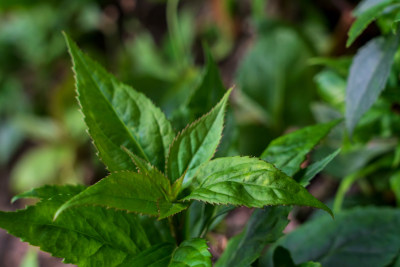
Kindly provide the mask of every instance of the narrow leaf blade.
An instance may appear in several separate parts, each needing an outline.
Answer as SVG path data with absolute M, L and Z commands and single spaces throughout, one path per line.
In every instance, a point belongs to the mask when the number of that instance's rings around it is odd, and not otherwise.
M 384 37 L 379 37 L 374 39 L 369 42 L 358 51 L 352 63 L 346 89 L 346 111 L 345 116 L 347 129 L 351 135 L 360 118 L 374 103 L 385 86 L 390 73 L 390 71 L 400 40 L 400 34 Z
M 199 165 L 210 160 L 214 154 L 221 138 L 223 128 L 225 107 L 229 97 L 231 90 L 229 90 L 218 104 L 207 114 L 183 130 L 176 138 L 171 146 L 167 163 L 167 171 L 168 177 L 172 183 L 182 176 L 186 172 L 184 181 L 183 182 L 183 188 L 187 187 L 190 182 L 189 178 L 192 178 Z
M 323 124 L 319 124 L 307 127 L 301 129 L 278 138 L 272 141 L 262 154 L 260 158 L 274 164 L 279 169 L 286 173 L 289 176 L 293 176 L 300 168 L 301 163 L 305 160 L 306 155 L 329 133 L 332 128 L 338 124 L 341 120 L 337 120 Z

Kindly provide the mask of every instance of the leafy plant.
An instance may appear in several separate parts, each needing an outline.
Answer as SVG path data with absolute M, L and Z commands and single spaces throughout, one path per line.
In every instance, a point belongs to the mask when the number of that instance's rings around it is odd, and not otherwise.
M 206 241 L 197 235 L 186 239 L 182 229 L 187 208 L 198 201 L 214 204 L 227 204 L 261 208 L 268 205 L 298 205 L 319 208 L 332 214 L 329 208 L 309 194 L 305 188 L 271 163 L 255 158 L 235 156 L 212 159 L 222 136 L 225 110 L 231 90 L 227 91 L 217 105 L 209 112 L 188 126 L 175 136 L 172 126 L 160 109 L 142 94 L 123 84 L 78 49 L 67 35 L 66 40 L 73 60 L 78 98 L 85 121 L 99 156 L 110 172 L 109 176 L 87 188 L 80 186 L 47 186 L 29 191 L 14 198 L 40 198 L 38 203 L 23 210 L 0 213 L 0 226 L 23 240 L 40 247 L 58 257 L 63 257 L 65 262 L 88 266 L 178 266 L 211 265 L 211 255 L 207 249 Z M 305 155 L 337 122 L 318 126 L 314 139 L 300 146 L 302 153 L 287 166 L 298 170 Z M 281 142 L 277 140 L 263 155 L 268 158 Z M 303 131 L 286 137 L 289 143 L 302 137 Z M 210 224 L 204 224 L 200 232 L 206 231 Z M 283 225 L 275 229 L 279 235 Z M 253 256 L 246 263 L 255 260 Z M 296 171 L 289 171 L 292 176 Z M 312 128 L 304 130 L 310 132 Z

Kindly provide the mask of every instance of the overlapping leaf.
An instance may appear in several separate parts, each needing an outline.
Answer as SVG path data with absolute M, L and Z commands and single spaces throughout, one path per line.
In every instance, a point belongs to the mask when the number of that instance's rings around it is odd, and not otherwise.
M 250 266 L 261 254 L 264 248 L 267 244 L 275 242 L 278 238 L 282 236 L 282 232 L 288 223 L 289 222 L 287 218 L 291 207 L 281 207 L 267 207 L 263 209 L 256 209 L 248 222 L 245 229 L 241 233 L 230 240 L 224 252 L 218 260 L 215 266 L 217 267 L 242 266 Z
M 262 154 L 260 158 L 269 162 L 273 163 L 276 167 L 284 172 L 289 176 L 294 175 L 300 168 L 301 163 L 305 160 L 306 155 L 310 152 L 313 147 L 319 143 L 321 139 L 327 135 L 331 129 L 339 123 L 339 119 L 331 122 L 307 127 L 301 129 L 273 140 Z
M 208 113 L 182 131 L 176 138 L 171 146 L 167 162 L 167 175 L 171 182 L 175 182 L 179 178 L 186 172 L 184 181 L 183 182 L 183 188 L 187 186 L 190 182 L 190 178 L 192 178 L 199 165 L 211 159 L 220 141 L 223 128 L 225 107 L 229 97 L 231 90 L 229 90 L 218 104 Z
M 332 214 L 329 208 L 309 194 L 307 190 L 292 179 L 269 163 L 255 158 L 243 157 L 227 157 L 213 160 L 201 166 L 195 177 L 193 191 L 186 197 L 182 200 L 191 200 L 193 199 L 211 203 L 224 204 L 242 205 L 250 207 L 263 207 L 267 205 L 292 205 L 309 206 L 322 209 Z
M 346 267 L 351 266 L 378 267 L 389 266 L 399 254 L 400 248 L 400 229 L 398 226 L 400 222 L 400 213 L 399 209 L 378 207 L 369 207 L 365 208 L 359 208 L 342 212 L 337 215 L 334 221 L 327 216 L 321 216 L 303 225 L 281 239 L 272 247 L 268 250 L 268 254 L 260 260 L 260 266 L 273 266 L 272 259 L 274 250 L 277 246 L 281 246 L 289 250 L 296 264 L 311 260 L 320 262 L 323 267 L 340 266 Z
M 149 176 L 143 173 L 127 172 L 118 172 L 110 175 L 94 185 L 90 187 L 61 206 L 57 212 L 56 217 L 65 210 L 72 207 L 86 205 L 102 206 L 110 208 L 118 209 L 155 216 L 163 218 L 178 212 L 186 208 L 185 205 L 178 203 L 172 203 L 171 194 L 171 188 L 168 179 L 160 173 L 154 172 Z
M 154 106 L 152 102 L 142 94 L 137 92 L 130 87 L 120 82 L 78 49 L 71 39 L 66 36 L 66 40 L 73 60 L 78 96 L 89 132 L 99 152 L 99 155 L 110 171 L 127 170 L 135 170 L 127 154 L 120 148 L 123 146 L 163 171 L 168 150 L 174 136 L 171 126 L 160 109 Z
M 80 207 L 63 212 L 57 220 L 53 221 L 53 215 L 60 206 L 82 190 L 82 186 L 74 187 L 67 186 L 65 187 L 45 187 L 35 191 L 40 193 L 24 194 L 28 197 L 34 197 L 39 196 L 44 198 L 38 204 L 15 212 L 0 212 L 0 227 L 5 229 L 10 233 L 33 245 L 38 246 L 44 251 L 50 252 L 53 256 L 64 258 L 66 263 L 72 263 L 81 266 L 102 266 L 107 267 L 118 266 L 127 261 L 135 259 L 143 252 L 148 250 L 157 243 L 163 242 L 161 238 L 157 238 L 150 242 L 143 226 L 137 215 L 130 213 L 97 207 Z M 175 246 L 173 244 L 169 254 L 170 256 Z

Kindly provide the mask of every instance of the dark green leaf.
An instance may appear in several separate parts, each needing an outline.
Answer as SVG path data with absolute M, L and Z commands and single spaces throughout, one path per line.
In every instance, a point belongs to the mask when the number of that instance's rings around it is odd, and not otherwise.
M 385 86 L 390 73 L 395 54 L 399 45 L 400 38 L 400 34 L 383 37 L 379 37 L 372 40 L 360 49 L 355 56 L 351 67 L 346 90 L 346 125 L 349 132 L 352 133 L 360 118 L 374 103 Z
M 326 136 L 332 128 L 338 124 L 341 120 L 337 120 L 323 124 L 319 124 L 312 126 L 306 127 L 273 140 L 262 154 L 260 158 L 274 164 L 278 168 L 290 176 L 294 175 L 300 168 L 301 163 L 305 160 L 306 155 L 310 152 L 312 148 L 320 142 L 320 140 Z
M 72 187 L 66 186 L 64 192 L 62 187 L 46 187 L 38 189 L 38 193 L 32 193 L 31 196 L 46 197 L 33 206 L 14 212 L 0 212 L 0 227 L 5 229 L 10 233 L 35 246 L 39 246 L 44 251 L 50 252 L 53 256 L 63 258 L 66 263 L 72 263 L 81 266 L 117 266 L 124 261 L 130 258 L 134 258 L 141 252 L 151 247 L 153 244 L 149 242 L 144 229 L 137 215 L 115 210 L 98 207 L 80 207 L 63 212 L 55 222 L 53 216 L 60 206 L 71 198 L 75 194 L 79 192 L 79 187 Z
M 391 176 L 390 180 L 390 184 L 391 188 L 395 195 L 399 207 L 400 205 L 400 172 L 397 172 Z
M 185 174 L 183 184 L 183 188 L 187 187 L 190 183 L 190 180 L 193 176 L 199 165 L 210 160 L 214 154 L 221 138 L 223 128 L 225 108 L 231 90 L 229 90 L 218 104 L 207 114 L 183 130 L 175 139 L 170 149 L 170 150 L 167 162 L 167 174 L 171 182 L 175 182 L 180 177 Z
M 191 200 L 193 199 L 211 203 L 224 204 L 243 205 L 249 207 L 263 207 L 267 205 L 292 205 L 309 206 L 322 209 L 332 214 L 329 208 L 309 194 L 307 190 L 292 179 L 276 168 L 271 164 L 256 158 L 242 157 L 228 157 L 215 159 L 201 166 L 194 179 L 193 192 L 182 200 Z
M 298 173 L 300 178 L 296 179 L 299 183 L 305 187 L 308 185 L 312 178 L 324 169 L 340 152 L 341 150 L 340 148 L 335 151 L 324 158 L 312 164 L 305 169 Z
M 110 208 L 119 209 L 156 216 L 163 218 L 178 212 L 186 208 L 183 204 L 170 202 L 171 190 L 168 179 L 160 173 L 155 172 L 150 177 L 143 173 L 125 172 L 118 172 L 110 175 L 99 182 L 91 186 L 61 206 L 57 212 L 55 218 L 65 210 L 72 207 L 86 205 L 102 206 Z
M 282 236 L 282 232 L 288 223 L 289 222 L 287 218 L 291 207 L 267 207 L 263 209 L 256 209 L 250 219 L 242 233 L 232 238 L 229 242 L 224 252 L 216 263 L 215 267 L 230 266 L 248 266 L 258 258 L 266 245 L 275 242 L 278 238 Z
M 386 266 L 393 261 L 400 251 L 400 228 L 398 227 L 400 223 L 400 210 L 391 208 L 375 207 L 368 207 L 349 210 L 337 214 L 335 220 L 331 220 L 328 216 L 321 216 L 303 225 L 281 239 L 273 247 L 269 249 L 267 254 L 262 258 L 260 266 L 272 266 L 272 257 L 275 247 L 282 246 L 289 250 L 296 264 L 310 260 L 320 262 L 323 267 L 340 266 L 345 267 L 349 266 L 380 267 Z
M 218 67 L 212 56 L 211 52 L 207 46 L 205 46 L 205 54 L 207 59 L 207 63 L 203 79 L 201 83 L 196 90 L 192 96 L 188 105 L 195 119 L 196 118 L 209 111 L 212 107 L 216 105 L 223 96 L 226 91 L 221 79 Z
M 55 195 L 61 194 L 66 195 L 70 195 L 72 196 L 77 194 L 84 190 L 86 187 L 82 185 L 78 185 L 74 186 L 75 185 L 53 186 L 47 185 L 42 187 L 33 189 L 31 190 L 17 195 L 12 198 L 12 202 L 14 202 L 18 200 L 18 199 L 27 198 L 49 199 Z
M 211 260 L 211 254 L 208 250 L 208 246 L 207 245 L 206 240 L 198 238 L 192 238 L 194 239 L 187 240 L 181 243 L 179 247 L 174 251 L 169 267 L 212 267 Z
M 100 66 L 80 51 L 73 41 L 66 36 L 66 40 L 73 60 L 78 96 L 89 132 L 99 152 L 99 155 L 110 171 L 127 170 L 135 170 L 127 154 L 120 148 L 123 146 L 163 171 L 168 150 L 174 136 L 171 126 L 159 108 L 155 107 L 151 101 L 142 94 L 137 92 L 130 87 L 119 82 L 115 77 L 108 73 Z
M 283 247 L 279 246 L 275 249 L 273 256 L 273 266 L 276 267 L 321 267 L 321 264 L 314 262 L 307 262 L 297 265 L 293 262 L 293 260 L 289 251 Z
M 176 246 L 170 243 L 162 243 L 151 247 L 145 250 L 133 258 L 126 258 L 126 260 L 117 267 L 132 267 L 136 266 L 141 267 L 163 267 L 167 266 L 171 259 L 171 256 Z

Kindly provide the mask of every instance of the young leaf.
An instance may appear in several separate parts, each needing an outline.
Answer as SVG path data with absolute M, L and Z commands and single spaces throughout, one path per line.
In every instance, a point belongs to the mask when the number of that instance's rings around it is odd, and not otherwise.
M 202 165 L 198 171 L 194 179 L 195 183 L 194 188 L 190 195 L 186 196 L 183 200 L 191 200 L 193 199 L 211 203 L 224 204 L 243 205 L 249 207 L 263 207 L 267 205 L 292 205 L 309 206 L 322 209 L 333 215 L 330 209 L 311 195 L 306 189 L 269 163 L 255 158 L 243 157 L 227 157 L 216 159 Z
M 386 84 L 394 58 L 396 52 L 400 41 L 400 34 L 383 37 L 379 37 L 372 40 L 360 49 L 355 56 L 351 67 L 346 90 L 346 125 L 349 132 L 351 135 L 360 118 L 372 105 L 376 100 Z
M 278 238 L 282 236 L 282 232 L 289 222 L 287 218 L 291 208 L 279 206 L 280 207 L 267 207 L 263 209 L 256 209 L 250 218 L 245 228 L 241 233 L 230 240 L 224 252 L 218 260 L 215 266 L 217 267 L 242 266 L 250 266 L 261 254 L 264 248 L 267 244 L 275 242 Z
M 395 1 L 391 0 L 385 0 L 377 3 L 358 15 L 356 20 L 352 25 L 348 33 L 349 38 L 348 39 L 346 45 L 348 47 L 352 44 L 359 35 L 366 29 L 368 25 L 372 22 L 380 15 L 381 15 L 385 8 L 386 8 Z
M 223 128 L 225 107 L 229 96 L 232 90 L 229 90 L 218 104 L 207 114 L 183 130 L 175 139 L 171 146 L 167 162 L 167 171 L 168 177 L 172 183 L 182 176 L 186 172 L 184 181 L 183 182 L 183 188 L 187 187 L 199 165 L 210 160 L 214 154 L 221 138 Z
M 269 162 L 273 163 L 276 167 L 284 172 L 289 176 L 293 176 L 300 168 L 301 163 L 305 160 L 306 155 L 310 152 L 312 148 L 316 145 L 329 133 L 332 128 L 338 124 L 341 120 L 337 120 L 323 124 L 319 124 L 312 126 L 306 127 L 278 138 L 272 141 L 262 154 L 260 158 Z
M 76 206 L 88 205 L 101 206 L 110 208 L 119 209 L 156 216 L 160 216 L 164 217 L 169 216 L 171 212 L 176 213 L 186 208 L 185 205 L 177 203 L 175 204 L 170 202 L 170 193 L 171 189 L 168 180 L 161 173 L 155 172 L 150 177 L 143 173 L 125 172 L 120 172 L 112 174 L 91 186 L 62 205 L 54 217 L 56 217 L 67 209 Z
M 400 252 L 400 229 L 398 226 L 400 223 L 400 210 L 391 208 L 377 207 L 368 207 L 366 208 L 359 208 L 338 213 L 334 221 L 327 216 L 321 216 L 311 221 L 306 223 L 281 239 L 276 243 L 260 261 L 260 266 L 272 266 L 272 257 L 275 247 L 282 246 L 286 248 L 290 251 L 295 263 L 299 263 L 312 260 L 320 262 L 325 267 L 341 266 L 345 267 L 349 266 L 379 267 L 388 266 Z
M 207 245 L 206 240 L 198 238 L 194 238 L 192 239 L 186 240 L 180 244 L 180 246 L 174 251 L 169 267 L 212 267 L 211 260 L 211 254 L 208 250 L 208 246 Z
M 308 185 L 312 178 L 324 169 L 340 152 L 341 150 L 340 148 L 335 151 L 324 158 L 312 164 L 305 169 L 302 170 L 302 172 L 298 172 L 299 176 L 296 175 L 295 179 L 302 185 L 305 187 L 308 186 Z
M 35 205 L 15 212 L 0 212 L 0 227 L 34 246 L 39 246 L 41 250 L 49 252 L 54 256 L 64 258 L 64 263 L 72 263 L 81 266 L 119 266 L 125 259 L 134 258 L 153 244 L 149 242 L 144 229 L 137 215 L 98 207 L 82 207 L 68 210 L 59 216 L 59 220 L 53 221 L 53 215 L 61 205 L 79 191 L 79 187 L 72 188 L 67 186 L 64 193 L 63 187 L 59 187 L 39 189 L 39 191 L 46 192 L 46 197 Z M 51 197 L 50 191 L 55 192 Z
M 128 156 L 120 147 L 123 146 L 163 171 L 165 166 L 165 159 L 174 136 L 172 128 L 162 112 L 147 98 L 142 94 L 137 92 L 127 85 L 123 84 L 78 49 L 76 45 L 69 37 L 65 36 L 74 65 L 75 76 L 79 102 L 92 138 L 101 158 L 110 171 L 127 170 L 135 170 Z

